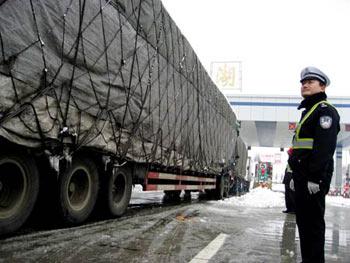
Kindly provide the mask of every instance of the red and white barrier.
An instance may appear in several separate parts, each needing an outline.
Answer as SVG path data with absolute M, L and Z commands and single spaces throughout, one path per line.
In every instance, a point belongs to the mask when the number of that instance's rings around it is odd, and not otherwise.
M 172 174 L 168 173 L 148 172 L 145 182 L 145 191 L 157 191 L 161 190 L 165 191 L 178 190 L 195 190 L 216 189 L 216 178 L 205 177 L 201 177 L 182 175 Z M 159 184 L 154 182 L 162 182 L 162 180 L 176 180 L 176 183 L 172 184 Z M 153 179 L 153 182 L 149 184 L 149 179 Z M 192 182 L 192 184 L 188 183 Z

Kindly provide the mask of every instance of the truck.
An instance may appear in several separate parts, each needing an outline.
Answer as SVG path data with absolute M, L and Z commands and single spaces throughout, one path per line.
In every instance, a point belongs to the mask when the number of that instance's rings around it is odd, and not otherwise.
M 25 223 L 40 199 L 54 207 L 63 223 L 69 226 L 83 224 L 97 207 L 114 217 L 124 215 L 129 203 L 133 184 L 142 184 L 144 191 L 160 190 L 170 197 L 176 197 L 183 191 L 204 191 L 216 198 L 223 198 L 227 193 L 229 171 L 235 167 L 235 156 L 239 155 L 237 146 L 238 130 L 237 119 L 225 97 L 214 84 L 190 45 L 159 0 L 87 0 L 81 1 L 57 0 L 9 0 L 0 2 L 0 224 L 0 235 L 13 233 Z

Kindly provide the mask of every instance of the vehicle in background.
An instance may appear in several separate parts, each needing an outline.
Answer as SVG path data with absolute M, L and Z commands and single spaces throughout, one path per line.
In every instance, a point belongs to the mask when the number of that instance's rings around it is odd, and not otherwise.
M 342 195 L 344 198 L 350 198 L 350 178 L 348 174 L 347 173 L 347 178 L 346 176 L 344 184 L 343 188 Z
M 255 172 L 256 178 L 255 177 L 254 187 L 262 186 L 260 187 L 266 187 L 270 189 L 272 188 L 272 172 L 273 166 L 271 162 L 260 162 L 256 164 L 256 170 Z

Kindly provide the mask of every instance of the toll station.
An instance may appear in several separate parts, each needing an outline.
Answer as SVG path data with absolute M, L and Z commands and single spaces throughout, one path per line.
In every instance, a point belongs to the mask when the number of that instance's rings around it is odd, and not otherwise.
M 232 94 L 226 96 L 240 123 L 241 129 L 240 133 L 244 141 L 248 143 L 247 147 L 275 147 L 279 148 L 283 151 L 291 146 L 293 134 L 301 114 L 301 110 L 296 110 L 301 100 L 301 96 L 263 95 Z M 335 157 L 335 172 L 331 185 L 337 189 L 341 188 L 346 175 L 342 166 L 348 166 L 343 161 L 343 154 L 346 154 L 350 145 L 350 97 L 328 97 L 328 101 L 336 107 L 340 116 L 341 126 L 341 130 L 338 135 L 338 139 Z

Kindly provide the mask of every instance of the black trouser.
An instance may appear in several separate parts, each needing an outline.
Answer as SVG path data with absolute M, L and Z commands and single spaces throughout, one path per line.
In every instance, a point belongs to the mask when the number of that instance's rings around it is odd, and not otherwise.
M 285 198 L 286 210 L 289 211 L 294 212 L 295 210 L 295 192 L 290 189 L 289 182 L 285 184 Z
M 324 212 L 325 214 L 325 194 L 322 190 L 315 194 L 309 194 L 307 187 L 307 182 L 305 181 L 294 180 L 295 187 L 296 221 L 298 228 L 300 240 L 300 244 L 302 259 L 302 263 L 310 262 L 315 263 L 324 262 L 325 229 Z

